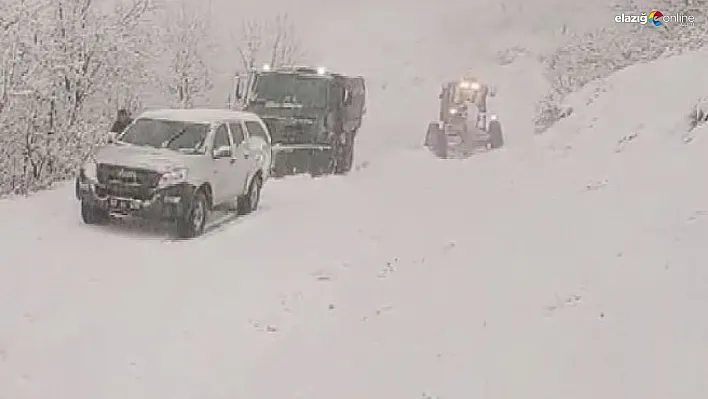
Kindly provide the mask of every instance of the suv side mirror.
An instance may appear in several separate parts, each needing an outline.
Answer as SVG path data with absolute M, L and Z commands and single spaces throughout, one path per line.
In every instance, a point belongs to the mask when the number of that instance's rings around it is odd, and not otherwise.
M 489 96 L 491 97 L 495 97 L 497 93 L 497 90 L 496 86 L 490 86 L 489 91 Z
M 114 132 L 108 132 L 107 139 L 107 143 L 111 144 L 115 143 L 118 135 L 118 133 Z
M 231 148 L 228 146 L 223 146 L 216 149 L 214 149 L 212 154 L 214 159 L 226 158 L 232 156 Z

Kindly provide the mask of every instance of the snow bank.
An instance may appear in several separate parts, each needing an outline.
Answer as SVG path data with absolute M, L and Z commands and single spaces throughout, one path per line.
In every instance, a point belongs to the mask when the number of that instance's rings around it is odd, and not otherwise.
M 565 96 L 578 90 L 597 79 L 602 79 L 621 69 L 632 65 L 699 49 L 705 47 L 708 31 L 703 23 L 697 22 L 695 26 L 683 26 L 677 23 L 665 22 L 658 27 L 651 23 L 646 24 L 630 23 L 613 23 L 614 16 L 647 14 L 649 10 L 669 10 L 666 15 L 676 15 L 689 16 L 698 21 L 704 21 L 708 15 L 705 0 L 692 1 L 668 0 L 646 2 L 642 0 L 620 2 L 612 6 L 612 20 L 601 21 L 596 28 L 588 32 L 570 32 L 564 43 L 543 56 L 545 69 L 544 73 L 550 84 L 550 89 L 539 102 L 535 123 L 536 133 L 543 133 L 557 121 L 567 116 L 569 109 L 561 105 Z
M 558 127 L 550 132 L 556 145 L 562 142 L 568 145 L 583 143 L 587 145 L 603 146 L 605 150 L 616 149 L 624 137 L 634 135 L 643 136 L 637 142 L 649 140 L 658 141 L 667 141 L 667 145 L 687 139 L 696 105 L 708 92 L 708 81 L 701 79 L 703 70 L 708 64 L 708 50 L 687 53 L 683 55 L 629 67 L 616 73 L 610 78 L 594 82 L 568 98 L 566 104 L 576 109 L 574 115 L 558 123 Z M 594 159 L 597 155 L 597 151 L 588 151 L 588 146 L 583 146 L 579 154 Z

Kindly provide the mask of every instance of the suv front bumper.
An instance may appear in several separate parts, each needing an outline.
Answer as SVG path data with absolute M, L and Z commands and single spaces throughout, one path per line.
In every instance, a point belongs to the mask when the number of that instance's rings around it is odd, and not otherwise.
M 189 208 L 189 204 L 194 192 L 194 187 L 187 184 L 181 184 L 163 188 L 153 189 L 153 195 L 148 199 L 140 199 L 107 195 L 104 186 L 98 183 L 77 178 L 76 185 L 76 195 L 79 200 L 93 207 L 104 210 L 112 214 L 126 215 L 149 219 L 168 220 L 175 220 L 185 215 Z

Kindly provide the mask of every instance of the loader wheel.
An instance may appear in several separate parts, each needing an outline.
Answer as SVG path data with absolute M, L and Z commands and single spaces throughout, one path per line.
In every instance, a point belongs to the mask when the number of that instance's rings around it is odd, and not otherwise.
M 428 126 L 425 138 L 424 145 L 424 146 L 429 147 L 433 146 L 434 138 L 434 131 L 439 129 L 438 125 L 439 124 L 435 122 L 431 122 Z
M 448 152 L 448 147 L 447 136 L 444 130 L 440 128 L 437 123 L 430 123 L 426 135 L 426 146 L 430 147 L 432 151 L 437 157 L 442 158 L 447 158 Z
M 489 143 L 491 148 L 496 149 L 501 148 L 504 144 L 504 140 L 501 125 L 499 121 L 495 120 L 490 122 L 489 127 Z

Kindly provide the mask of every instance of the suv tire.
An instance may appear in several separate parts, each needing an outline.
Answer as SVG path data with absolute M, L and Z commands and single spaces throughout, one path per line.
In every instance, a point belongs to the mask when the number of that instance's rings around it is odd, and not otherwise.
M 238 213 L 242 215 L 246 215 L 251 213 L 257 210 L 260 200 L 261 191 L 262 187 L 262 179 L 260 175 L 256 175 L 250 183 L 248 191 L 245 196 L 240 197 L 238 200 Z
M 81 200 L 81 216 L 84 223 L 91 225 L 102 224 L 108 221 L 109 217 L 108 211 L 104 209 L 92 205 L 86 201 Z
M 209 208 L 207 198 L 203 190 L 199 189 L 188 204 L 188 210 L 176 221 L 176 232 L 179 238 L 193 238 L 201 235 L 204 231 L 209 212 Z

